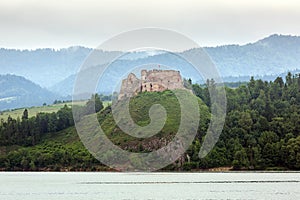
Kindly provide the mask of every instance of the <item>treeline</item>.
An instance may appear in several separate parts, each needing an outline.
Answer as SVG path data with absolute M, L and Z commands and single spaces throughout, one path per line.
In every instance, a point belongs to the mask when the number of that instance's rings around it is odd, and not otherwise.
M 102 102 L 105 101 L 112 101 L 112 95 L 96 94 L 97 95 L 96 97 L 100 99 Z M 52 103 L 55 104 L 59 104 L 72 102 L 72 100 L 57 100 L 57 99 Z M 92 96 L 92 98 L 95 98 L 95 96 Z
M 14 119 L 9 116 L 7 120 L 1 119 L 0 124 L 0 146 L 18 145 L 23 146 L 29 146 L 36 145 L 40 141 L 42 136 L 47 133 L 54 133 L 75 125 L 74 124 L 72 109 L 66 105 L 57 112 L 49 113 L 39 113 L 35 116 L 28 118 L 28 109 L 25 109 L 21 118 Z M 81 106 L 81 110 L 84 110 L 80 114 L 84 115 L 99 111 L 103 108 L 103 104 L 98 94 L 94 94 L 91 98 L 86 104 L 85 106 Z
M 39 113 L 35 116 L 28 118 L 28 111 L 26 108 L 24 111 L 21 120 L 20 118 L 14 119 L 9 116 L 6 121 L 1 118 L 0 125 L 0 146 L 18 145 L 23 146 L 31 146 L 37 144 L 40 140 L 43 134 L 47 133 L 56 132 L 62 130 L 66 128 L 74 125 L 73 117 L 72 113 L 72 109 L 66 105 L 57 112 L 49 113 Z
M 191 158 L 190 162 L 185 162 L 184 169 L 201 168 L 212 168 L 217 167 L 232 166 L 236 169 L 300 169 L 300 78 L 299 74 L 293 75 L 289 72 L 286 77 L 285 81 L 280 77 L 270 82 L 260 80 L 256 80 L 252 77 L 250 81 L 245 85 L 240 85 L 237 89 L 226 88 L 227 104 L 227 114 L 224 128 L 216 147 L 203 159 L 198 159 L 198 153 L 205 135 L 199 135 L 187 153 Z M 196 95 L 202 99 L 210 107 L 209 89 L 218 90 L 213 80 L 207 81 L 206 87 L 202 87 L 196 84 L 193 85 L 193 89 Z
M 0 170 L 17 171 L 21 170 L 42 171 L 78 171 L 107 170 L 108 168 L 104 166 L 90 154 L 80 141 L 74 127 L 74 123 L 72 109 L 66 105 L 57 112 L 49 113 L 39 113 L 33 117 L 28 118 L 28 110 L 25 109 L 21 118 L 14 119 L 9 116 L 5 122 L 2 118 L 0 124 Z M 97 93 L 82 107 L 86 114 L 93 113 L 92 112 L 101 110 L 104 107 Z

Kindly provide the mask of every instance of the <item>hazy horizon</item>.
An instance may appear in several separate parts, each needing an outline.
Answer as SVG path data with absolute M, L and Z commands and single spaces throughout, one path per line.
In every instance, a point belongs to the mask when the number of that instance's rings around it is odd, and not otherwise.
M 93 47 L 89 46 L 86 46 L 82 44 L 74 44 L 74 45 L 59 47 L 55 48 L 51 47 L 44 46 L 46 47 L 27 48 L 22 48 L 6 47 L 0 46 L 0 49 L 13 50 L 17 50 L 24 51 L 28 50 L 29 51 L 34 51 L 40 49 L 52 49 L 58 51 L 63 49 L 76 48 L 83 48 L 96 49 L 97 47 L 98 46 Z M 241 46 L 249 44 L 252 44 L 269 37 L 276 35 L 281 36 L 300 37 L 300 33 L 299 35 L 286 34 L 272 33 L 274 34 L 267 35 L 261 38 L 258 38 L 255 40 L 242 43 L 234 43 L 222 44 L 218 45 L 218 44 L 210 46 L 200 46 L 203 48 L 212 48 L 224 46 L 231 45 L 236 45 Z M 188 48 L 187 50 L 189 50 Z M 106 51 L 105 49 L 104 51 Z
M 165 28 L 171 30 L 177 31 L 189 37 L 203 47 L 211 47 L 232 44 L 237 44 L 241 45 L 256 41 L 273 34 L 294 35 L 300 35 L 300 26 L 297 26 L 300 20 L 300 2 L 295 0 L 279 1 L 263 0 L 242 1 L 234 0 L 223 1 L 219 0 L 203 1 L 190 0 L 182 1 L 171 0 L 159 1 L 133 0 L 129 2 L 118 0 L 104 0 L 100 1 L 92 0 L 83 1 L 73 0 L 68 0 L 61 2 L 55 2 L 48 0 L 39 1 L 33 0 L 13 0 L 0 2 L 0 23 L 1 27 L 0 38 L 0 47 L 11 49 L 26 49 L 49 48 L 57 49 L 80 45 L 86 47 L 95 48 L 104 41 L 121 32 L 147 27 Z

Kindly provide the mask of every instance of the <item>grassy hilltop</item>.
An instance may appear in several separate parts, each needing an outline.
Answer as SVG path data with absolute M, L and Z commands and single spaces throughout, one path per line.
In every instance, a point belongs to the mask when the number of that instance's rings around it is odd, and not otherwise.
M 163 137 L 169 142 L 178 131 L 179 126 L 181 122 L 181 108 L 176 96 L 172 91 L 167 90 L 163 92 L 151 92 L 141 93 L 131 99 L 129 106 L 130 114 L 133 120 L 137 125 L 144 126 L 148 125 L 150 122 L 149 111 L 152 105 L 158 104 L 163 106 L 165 108 L 167 115 L 166 121 L 162 129 L 158 133 L 151 137 L 147 138 L 136 138 L 126 134 L 117 126 L 111 112 L 111 107 L 108 107 L 99 113 L 98 117 L 101 125 L 105 131 L 106 135 L 110 138 L 110 140 L 121 147 L 131 151 L 135 151 L 139 152 L 144 151 L 148 152 L 159 148 L 163 146 L 163 144 L 159 144 L 159 142 Z M 200 136 L 200 132 L 204 134 L 207 127 L 207 123 L 210 118 L 209 109 L 200 99 L 186 91 L 184 91 L 187 95 L 191 96 L 188 98 L 196 98 L 198 99 L 199 109 L 201 113 L 200 124 L 198 132 Z

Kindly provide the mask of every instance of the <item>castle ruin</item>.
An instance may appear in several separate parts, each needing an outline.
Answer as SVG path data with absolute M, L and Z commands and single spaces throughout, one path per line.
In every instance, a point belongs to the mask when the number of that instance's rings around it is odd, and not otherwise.
M 181 89 L 186 89 L 183 84 L 183 81 L 179 71 L 171 70 L 162 70 L 154 69 L 149 71 L 145 70 L 141 70 L 141 79 L 138 79 L 135 74 L 131 73 L 129 74 L 127 78 L 122 80 L 122 83 L 120 91 L 118 98 L 119 99 L 131 97 L 136 95 L 140 92 L 147 92 L 145 91 L 151 92 L 168 90 Z

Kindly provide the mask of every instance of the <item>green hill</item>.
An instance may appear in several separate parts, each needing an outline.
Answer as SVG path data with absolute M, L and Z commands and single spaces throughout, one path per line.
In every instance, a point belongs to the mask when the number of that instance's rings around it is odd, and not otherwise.
M 165 108 L 167 115 L 166 121 L 163 127 L 158 133 L 151 137 L 145 138 L 136 138 L 124 133 L 116 124 L 111 111 L 111 107 L 108 107 L 102 112 L 98 114 L 98 118 L 101 125 L 105 131 L 106 135 L 113 143 L 118 145 L 127 150 L 139 152 L 143 151 L 147 152 L 152 151 L 159 148 L 163 146 L 161 141 L 165 141 L 170 142 L 170 141 L 178 131 L 179 125 L 180 125 L 181 115 L 180 105 L 175 94 L 171 91 L 167 91 L 161 92 L 147 92 L 139 94 L 131 99 L 129 106 L 130 114 L 133 120 L 137 125 L 144 126 L 148 125 L 151 121 L 149 115 L 149 111 L 151 107 L 156 104 L 162 105 Z M 209 120 L 210 116 L 208 107 L 198 98 L 187 91 L 182 91 L 184 92 L 192 98 L 197 98 L 201 114 L 199 130 L 199 136 L 201 131 L 204 133 L 207 127 L 207 123 Z M 123 106 L 122 102 L 118 102 L 119 106 Z
M 0 146 L 0 168 L 3 170 L 53 170 L 70 171 L 74 170 L 78 171 L 83 170 L 111 170 L 103 165 L 93 157 L 83 145 L 78 136 L 75 127 L 72 126 L 58 131 L 52 132 L 40 133 L 39 136 L 27 136 L 30 137 L 39 137 L 38 143 L 30 144 L 26 143 L 25 145 L 17 144 L 4 145 Z M 114 143 L 124 149 L 129 151 L 146 152 L 159 148 L 162 144 L 158 143 L 159 138 L 165 138 L 168 142 L 176 134 L 180 121 L 180 106 L 174 94 L 170 91 L 149 93 L 151 92 L 142 93 L 132 98 L 130 102 L 130 113 L 133 120 L 139 125 L 144 126 L 150 123 L 149 112 L 150 107 L 155 104 L 160 104 L 166 109 L 167 119 L 163 129 L 157 135 L 144 139 L 135 138 L 124 133 L 121 130 L 115 123 L 111 111 L 111 106 L 108 106 L 97 114 L 98 119 L 108 138 Z M 198 131 L 198 135 L 205 131 L 210 114 L 207 106 L 199 99 L 198 100 L 202 116 L 200 121 L 201 125 Z M 69 113 L 71 109 L 65 107 L 58 111 L 58 113 Z M 192 99 L 197 97 L 188 92 Z M 92 117 L 89 114 L 86 118 Z M 36 116 L 31 118 L 36 120 Z M 0 124 L 0 127 L 5 125 Z
M 53 102 L 54 100 L 59 98 L 59 95 L 57 95 L 23 77 L 9 74 L 3 75 L 0 74 L 0 111 L 10 109 L 24 107 L 28 107 L 38 105 L 43 105 L 44 103 L 49 104 Z

